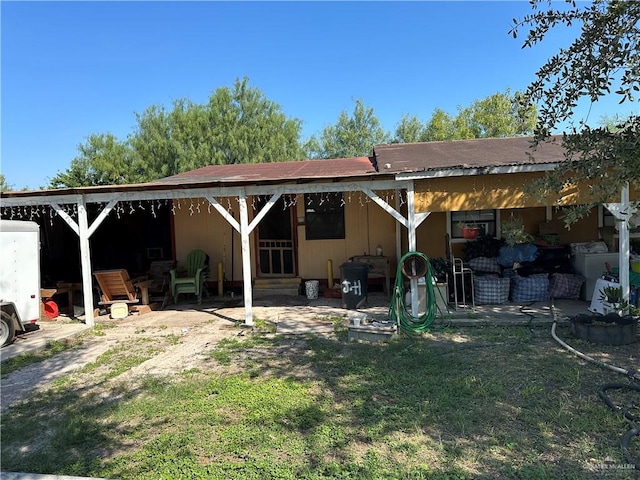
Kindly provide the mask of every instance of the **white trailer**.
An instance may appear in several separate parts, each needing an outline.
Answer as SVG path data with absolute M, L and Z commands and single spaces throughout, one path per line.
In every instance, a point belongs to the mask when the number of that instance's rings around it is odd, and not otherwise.
M 17 333 L 27 331 L 30 327 L 34 329 L 40 315 L 40 235 L 38 223 L 26 221 L 0 220 L 0 347 L 13 342 Z

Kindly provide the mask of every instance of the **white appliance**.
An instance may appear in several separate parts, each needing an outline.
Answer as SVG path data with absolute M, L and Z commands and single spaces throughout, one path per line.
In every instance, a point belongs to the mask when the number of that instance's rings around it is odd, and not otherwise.
M 576 272 L 584 276 L 586 280 L 582 288 L 581 295 L 581 299 L 588 301 L 592 299 L 597 280 L 601 278 L 606 271 L 605 263 L 609 264 L 611 268 L 619 267 L 619 253 L 615 252 L 611 253 L 580 253 L 572 256 L 572 263 Z

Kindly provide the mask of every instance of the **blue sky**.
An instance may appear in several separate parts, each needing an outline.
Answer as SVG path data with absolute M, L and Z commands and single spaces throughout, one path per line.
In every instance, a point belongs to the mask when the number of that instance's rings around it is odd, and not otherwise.
M 524 90 L 540 66 L 562 46 L 567 46 L 576 33 L 560 29 L 534 49 L 521 49 L 522 40 L 508 36 L 512 18 L 520 18 L 531 12 L 528 2 L 221 2 L 17 2 L 1 1 L 1 171 L 15 188 L 47 186 L 49 178 L 66 169 L 88 135 L 109 132 L 124 140 L 136 127 L 135 115 L 153 104 L 170 107 L 172 101 L 183 97 L 202 104 L 217 87 L 232 86 L 235 79 L 245 77 L 269 99 L 279 104 L 287 116 L 302 119 L 304 139 L 335 122 L 342 111 L 352 112 L 356 98 L 373 108 L 385 129 L 392 130 L 404 113 L 428 120 L 436 107 L 451 113 L 496 92 Z M 630 114 L 630 105 L 618 106 L 614 97 L 598 103 L 588 114 L 593 125 L 604 115 Z M 583 119 L 588 111 L 586 105 L 577 115 Z

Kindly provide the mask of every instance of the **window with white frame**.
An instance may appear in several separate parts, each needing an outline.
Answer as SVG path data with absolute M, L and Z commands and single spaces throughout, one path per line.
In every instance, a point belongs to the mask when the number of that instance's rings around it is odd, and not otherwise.
M 496 210 L 489 210 L 452 211 L 450 217 L 450 223 L 451 239 L 463 239 L 462 227 L 466 225 L 474 225 L 480 227 L 480 235 L 487 235 L 495 237 L 497 232 L 496 220 L 497 216 Z

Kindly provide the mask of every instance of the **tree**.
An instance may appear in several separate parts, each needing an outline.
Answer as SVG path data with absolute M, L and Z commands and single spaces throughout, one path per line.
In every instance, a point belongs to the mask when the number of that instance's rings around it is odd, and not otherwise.
M 248 85 L 248 79 L 235 81 L 233 90 L 226 87 L 219 88 L 211 95 L 207 104 L 197 105 L 185 99 L 174 101 L 172 111 L 166 112 L 162 107 L 152 106 L 138 117 L 138 130 L 131 142 L 141 161 L 158 178 L 214 164 L 261 163 L 301 159 L 303 155 L 299 140 L 301 128 L 301 120 L 287 118 L 277 104 L 265 98 L 259 90 Z
M 522 107 L 522 94 L 517 92 L 512 96 L 508 88 L 504 93 L 497 93 L 483 99 L 475 101 L 471 106 L 464 108 L 459 108 L 455 118 L 439 108 L 434 111 L 430 120 L 423 125 L 417 117 L 404 116 L 396 128 L 394 142 L 438 141 L 453 140 L 473 138 L 508 137 L 532 133 L 536 120 L 535 106 Z
M 7 183 L 6 179 L 4 174 L 0 174 L 0 192 L 11 191 L 13 190 L 13 185 Z
M 417 116 L 403 115 L 399 123 L 397 124 L 395 132 L 394 143 L 412 143 L 425 141 L 426 133 L 426 127 L 421 122 Z
M 133 183 L 144 181 L 144 171 L 137 163 L 135 159 L 135 153 L 127 142 L 120 142 L 112 133 L 90 135 L 84 144 L 77 145 L 79 154 L 72 160 L 69 168 L 64 172 L 58 172 L 50 181 L 50 188 L 78 187 L 96 185 L 107 185 Z
M 550 30 L 559 25 L 581 25 L 580 35 L 567 48 L 563 48 L 539 69 L 534 80 L 526 90 L 522 100 L 539 105 L 539 115 L 535 133 L 536 143 L 550 139 L 552 130 L 562 122 L 571 118 L 580 100 L 596 102 L 602 97 L 616 95 L 621 103 L 633 100 L 640 87 L 640 56 L 638 52 L 640 41 L 640 2 L 632 2 L 597 0 L 588 5 L 568 1 L 565 8 L 554 8 L 557 4 L 548 3 L 547 9 L 537 10 L 543 2 L 535 0 L 531 3 L 535 12 L 520 20 L 514 19 L 511 32 L 516 39 L 520 28 L 528 27 L 528 32 L 522 48 L 530 47 L 542 41 Z M 628 183 L 640 185 L 640 115 L 631 115 L 614 129 L 604 126 L 591 128 L 582 121 L 563 134 L 562 140 L 566 153 L 566 162 L 531 186 L 530 192 L 542 197 L 559 192 L 565 187 L 580 180 L 587 180 L 592 186 L 593 203 L 574 208 L 564 217 L 568 224 L 585 215 L 595 204 L 619 197 L 620 188 Z
M 250 163 L 271 162 L 300 159 L 303 155 L 300 143 L 301 120 L 286 118 L 277 104 L 265 98 L 259 90 L 249 86 L 247 78 L 234 82 L 233 90 L 226 87 L 216 89 L 206 104 L 196 104 L 186 99 L 175 100 L 169 112 L 162 106 L 152 105 L 140 114 L 136 114 L 137 128 L 125 141 L 118 141 L 112 134 L 100 134 L 88 136 L 87 143 L 78 146 L 79 153 L 65 172 L 59 173 L 50 181 L 53 188 L 145 182 L 213 164 Z
M 308 158 L 345 158 L 372 155 L 374 145 L 388 143 L 390 140 L 390 136 L 381 125 L 372 108 L 366 107 L 361 100 L 356 100 L 354 110 L 351 116 L 345 111 L 340 114 L 335 125 L 330 125 L 324 128 L 319 138 L 314 135 L 304 145 Z

